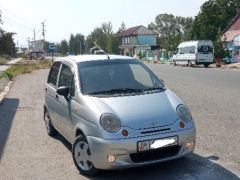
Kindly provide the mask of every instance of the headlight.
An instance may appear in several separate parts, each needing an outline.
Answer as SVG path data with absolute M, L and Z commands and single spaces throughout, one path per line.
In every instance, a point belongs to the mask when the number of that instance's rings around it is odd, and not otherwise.
M 182 105 L 178 105 L 176 110 L 177 114 L 180 118 L 180 119 L 186 123 L 192 121 L 192 116 L 190 111 L 186 105 L 180 104 Z
M 115 115 L 111 114 L 103 114 L 100 119 L 100 123 L 104 130 L 105 130 L 112 133 L 117 132 L 121 129 L 121 123 L 120 121 Z

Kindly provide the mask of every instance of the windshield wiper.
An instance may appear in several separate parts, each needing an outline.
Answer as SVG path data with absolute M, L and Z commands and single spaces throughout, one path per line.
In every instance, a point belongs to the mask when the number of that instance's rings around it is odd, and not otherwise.
M 126 88 L 116 88 L 107 90 L 93 92 L 87 93 L 91 95 L 104 94 L 108 94 L 123 93 L 134 93 L 143 92 L 143 91 L 142 89 Z
M 165 91 L 167 89 L 164 87 L 150 87 L 152 88 L 147 88 L 143 90 L 146 91 L 156 91 L 154 90 L 161 91 Z

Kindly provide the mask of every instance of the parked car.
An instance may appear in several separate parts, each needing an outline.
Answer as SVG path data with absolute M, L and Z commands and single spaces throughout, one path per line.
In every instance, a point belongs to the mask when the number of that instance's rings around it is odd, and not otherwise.
M 44 112 L 44 119 L 48 135 L 53 136 L 58 132 L 64 136 L 72 145 L 72 155 L 74 163 L 80 172 L 87 175 L 94 175 L 98 169 L 120 169 L 133 167 L 162 162 L 179 158 L 190 154 L 194 151 L 196 135 L 196 131 L 193 119 L 189 109 L 172 91 L 165 86 L 163 80 L 161 80 L 144 64 L 140 61 L 131 57 L 110 55 L 84 55 L 56 59 L 51 68 L 46 85 Z

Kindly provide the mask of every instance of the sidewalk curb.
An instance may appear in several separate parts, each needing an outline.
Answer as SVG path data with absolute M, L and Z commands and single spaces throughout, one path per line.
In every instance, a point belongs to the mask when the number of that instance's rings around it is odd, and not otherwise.
M 2 92 L 0 92 L 0 105 L 1 103 L 6 95 L 7 95 L 10 90 L 10 88 L 12 84 L 13 81 L 9 81 L 8 84 L 7 84 Z

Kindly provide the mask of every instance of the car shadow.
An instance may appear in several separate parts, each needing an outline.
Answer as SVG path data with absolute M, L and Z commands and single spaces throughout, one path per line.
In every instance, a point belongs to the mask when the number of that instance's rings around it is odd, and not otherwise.
M 100 180 L 115 179 L 113 180 L 122 179 L 126 180 L 131 179 L 147 179 L 145 180 L 154 179 L 166 179 L 170 180 L 187 179 L 197 179 L 204 180 L 209 179 L 213 180 L 218 179 L 224 179 L 239 180 L 239 177 L 235 174 L 220 165 L 216 163 L 220 158 L 214 155 L 206 157 L 203 157 L 195 153 L 186 157 L 171 161 L 150 165 L 122 170 L 103 170 L 99 172 L 96 176 L 92 177 L 86 177 L 87 179 L 96 180 Z M 59 140 L 71 153 L 71 145 L 62 135 L 58 134 L 54 139 Z
M 239 180 L 239 177 L 230 171 L 223 167 L 211 161 L 206 158 L 196 154 L 194 154 L 187 157 L 167 162 L 160 163 L 158 164 L 145 166 L 131 169 L 121 170 L 102 171 L 96 176 L 89 179 L 95 180 L 118 179 L 169 179 L 173 180 L 184 179 L 203 179 L 201 180 L 210 179 L 212 180 L 217 179 L 228 179 L 235 180 L 233 179 Z
M 11 129 L 12 123 L 19 105 L 19 99 L 5 98 L 0 105 L 0 160 L 1 160 L 4 150 L 9 134 L 9 133 Z
M 71 142 L 70 144 L 60 133 L 57 133 L 57 135 L 53 137 L 55 139 L 59 141 L 71 152 L 72 148 Z

